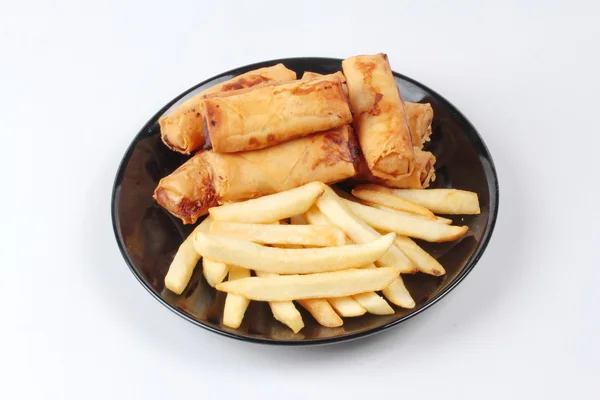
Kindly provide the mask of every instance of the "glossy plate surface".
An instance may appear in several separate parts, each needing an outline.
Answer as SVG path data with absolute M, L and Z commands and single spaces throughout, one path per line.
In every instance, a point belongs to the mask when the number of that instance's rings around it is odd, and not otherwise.
M 439 244 L 419 243 L 445 266 L 447 274 L 440 278 L 421 274 L 403 275 L 406 285 L 418 305 L 412 310 L 397 309 L 395 314 L 386 316 L 366 315 L 361 317 L 344 319 L 344 326 L 337 328 L 326 328 L 319 325 L 299 305 L 306 327 L 297 335 L 273 318 L 267 303 L 251 302 L 240 329 L 227 328 L 221 324 L 225 295 L 210 288 L 202 276 L 201 268 L 197 268 L 189 285 L 182 295 L 178 296 L 165 289 L 164 280 L 168 267 L 178 247 L 194 227 L 185 225 L 160 207 L 152 198 L 153 191 L 160 179 L 170 173 L 188 158 L 169 150 L 161 143 L 158 119 L 175 105 L 196 92 L 242 73 L 281 62 L 300 75 L 306 70 L 322 73 L 330 73 L 341 70 L 341 60 L 325 58 L 291 58 L 253 64 L 224 73 L 201 83 L 178 96 L 157 112 L 138 133 L 124 156 L 116 176 L 112 196 L 112 218 L 116 239 L 127 264 L 141 284 L 161 303 L 190 322 L 229 337 L 268 344 L 292 344 L 297 345 L 336 342 L 372 334 L 400 323 L 428 308 L 455 287 L 473 268 L 483 253 L 492 233 L 497 215 L 499 198 L 497 177 L 492 159 L 481 137 L 465 117 L 445 99 L 430 89 L 407 77 L 394 73 L 405 101 L 432 103 L 434 114 L 432 141 L 426 148 L 437 156 L 437 178 L 432 187 L 451 187 L 477 192 L 480 200 L 481 214 L 476 216 L 451 216 L 454 223 L 467 224 L 470 228 L 467 236 L 459 241 Z

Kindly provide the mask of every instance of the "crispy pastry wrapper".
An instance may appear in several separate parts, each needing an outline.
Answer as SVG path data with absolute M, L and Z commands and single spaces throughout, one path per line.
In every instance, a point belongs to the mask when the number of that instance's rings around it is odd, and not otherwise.
M 166 146 L 175 151 L 185 154 L 189 154 L 203 147 L 205 142 L 204 131 L 204 124 L 200 109 L 202 100 L 209 95 L 217 93 L 223 93 L 251 87 L 273 81 L 288 81 L 296 79 L 296 73 L 288 69 L 281 63 L 271 67 L 262 68 L 242 74 L 229 80 L 222 82 L 199 93 L 184 102 L 169 114 L 160 118 L 159 122 L 161 133 L 161 137 Z
M 432 132 L 432 128 L 431 127 L 434 115 L 433 109 L 429 103 L 417 103 L 405 102 L 409 125 L 411 133 L 413 146 L 422 148 L 425 143 L 426 142 L 430 141 L 430 136 Z
M 343 91 L 342 83 L 338 75 L 332 74 L 309 80 L 303 80 L 272 86 L 261 87 L 236 95 L 203 99 L 201 112 L 205 120 L 205 130 L 209 137 L 214 151 L 227 153 L 260 149 L 313 133 L 343 126 L 351 122 L 352 118 L 347 98 Z
M 412 172 L 415 164 L 412 139 L 405 106 L 392 73 L 387 56 L 382 54 L 351 57 L 342 62 L 342 66 L 347 82 L 351 107 L 354 118 L 353 124 L 358 136 L 362 151 L 371 173 L 379 178 L 396 180 L 409 176 Z
M 309 71 L 305 71 L 302 76 L 301 80 L 307 80 L 314 79 L 320 77 L 324 76 L 323 75 L 318 73 Z M 342 88 L 344 92 L 345 95 L 348 96 L 348 91 L 346 83 L 346 79 L 344 75 L 341 71 L 339 71 L 334 73 L 340 80 L 342 83 Z
M 351 126 L 344 126 L 339 128 L 293 140 L 268 148 L 249 152 L 231 153 L 218 153 L 211 151 L 200 151 L 170 175 L 162 179 L 155 190 L 154 197 L 160 205 L 179 218 L 186 224 L 194 223 L 212 207 L 225 202 L 243 200 L 279 192 L 297 187 L 312 181 L 320 181 L 326 183 L 334 183 L 355 176 L 358 171 L 360 159 L 360 150 Z
M 410 175 L 398 180 L 387 180 L 379 178 L 373 175 L 368 168 L 364 159 L 361 161 L 359 173 L 353 180 L 360 182 L 369 182 L 379 184 L 389 187 L 411 189 L 424 189 L 428 187 L 431 182 L 435 181 L 435 165 L 436 157 L 430 152 L 424 151 L 415 146 L 414 150 L 415 158 L 415 167 Z

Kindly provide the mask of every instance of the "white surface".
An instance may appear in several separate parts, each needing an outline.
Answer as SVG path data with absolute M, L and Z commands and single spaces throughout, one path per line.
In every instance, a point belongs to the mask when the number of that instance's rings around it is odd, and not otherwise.
M 241 398 L 377 398 L 391 392 L 404 399 L 450 398 L 469 399 L 552 398 L 570 396 L 589 399 L 600 396 L 597 378 L 600 366 L 599 224 L 597 154 L 599 148 L 598 121 L 600 10 L 597 2 L 534 2 L 500 1 L 487 8 L 477 2 L 382 2 L 372 1 L 316 2 L 250 1 L 232 11 L 214 1 L 147 5 L 140 0 L 126 4 L 104 1 L 95 5 L 0 2 L 0 117 L 2 181 L 0 247 L 2 252 L 0 358 L 2 398 L 78 399 L 139 398 L 152 399 L 213 398 L 219 394 Z M 494 158 L 501 185 L 500 215 L 492 241 L 478 266 L 455 291 L 431 310 L 388 332 L 349 344 L 304 349 L 251 345 L 227 339 L 195 327 L 161 306 L 135 281 L 115 245 L 109 213 L 111 187 L 118 163 L 136 132 L 158 108 L 186 88 L 224 70 L 265 59 L 292 56 L 345 56 L 380 51 L 388 52 L 393 68 L 439 91 L 465 113 L 482 134 Z

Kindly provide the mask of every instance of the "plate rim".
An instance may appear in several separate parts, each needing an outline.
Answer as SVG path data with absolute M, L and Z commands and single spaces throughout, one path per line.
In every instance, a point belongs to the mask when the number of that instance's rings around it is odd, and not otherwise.
M 452 112 L 456 114 L 468 124 L 481 145 L 481 149 L 488 163 L 484 163 L 484 170 L 490 192 L 490 210 L 487 222 L 480 243 L 469 261 L 456 277 L 443 289 L 419 308 L 413 310 L 397 319 L 386 324 L 359 332 L 334 337 L 297 340 L 286 340 L 263 338 L 242 335 L 228 330 L 219 329 L 194 318 L 184 311 L 173 306 L 166 301 L 151 287 L 144 280 L 135 267 L 128 253 L 119 228 L 119 219 L 117 206 L 119 202 L 120 188 L 125 168 L 137 143 L 160 116 L 177 102 L 198 88 L 210 82 L 228 75 L 238 75 L 240 70 L 250 70 L 287 62 L 319 63 L 330 62 L 340 63 L 344 59 L 328 57 L 286 57 L 258 62 L 234 68 L 206 79 L 177 95 L 150 117 L 134 137 L 121 159 L 113 182 L 111 194 L 111 216 L 113 231 L 119 250 L 129 269 L 141 285 L 157 300 L 164 306 L 175 314 L 197 326 L 219 335 L 249 343 L 268 345 L 297 346 L 311 346 L 345 342 L 374 335 L 398 325 L 420 314 L 436 304 L 458 286 L 474 268 L 481 258 L 491 239 L 496 224 L 499 208 L 499 187 L 498 176 L 492 156 L 482 136 L 468 118 L 455 106 L 442 95 L 416 80 L 392 70 L 394 76 L 409 82 L 429 92 L 447 104 Z

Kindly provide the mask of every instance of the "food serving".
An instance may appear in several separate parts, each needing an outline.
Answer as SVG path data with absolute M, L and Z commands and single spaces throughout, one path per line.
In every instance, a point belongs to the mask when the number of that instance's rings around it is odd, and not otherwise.
M 282 64 L 247 72 L 193 96 L 160 119 L 162 142 L 170 149 L 191 157 L 172 173 L 162 178 L 154 191 L 154 200 L 184 224 L 198 224 L 177 250 L 165 277 L 165 288 L 180 296 L 185 290 L 195 269 L 200 267 L 207 282 L 215 290 L 227 293 L 222 320 L 229 328 L 239 328 L 251 301 L 268 302 L 274 318 L 296 333 L 305 326 L 297 305 L 305 309 L 318 323 L 326 327 L 339 327 L 348 319 L 369 313 L 380 315 L 393 314 L 396 308 L 410 309 L 416 305 L 401 276 L 408 274 L 426 274 L 438 278 L 446 273 L 443 265 L 420 245 L 419 240 L 434 243 L 459 240 L 468 233 L 468 226 L 453 221 L 452 215 L 480 213 L 478 194 L 458 189 L 427 189 L 435 177 L 435 156 L 425 148 L 433 132 L 434 109 L 428 104 L 405 102 L 395 82 L 386 54 L 354 56 L 342 61 L 342 71 L 324 76 L 307 70 L 300 79 Z

